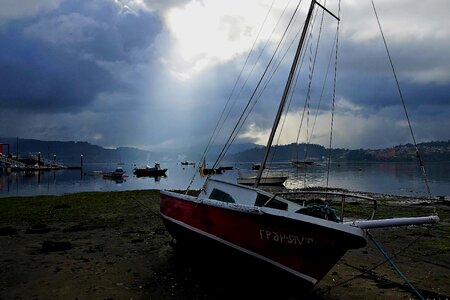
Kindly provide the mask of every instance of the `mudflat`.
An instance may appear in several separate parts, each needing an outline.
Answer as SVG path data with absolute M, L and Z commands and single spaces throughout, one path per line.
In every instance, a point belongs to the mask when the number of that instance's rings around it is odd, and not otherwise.
M 279 299 L 408 299 L 417 297 L 369 240 L 366 247 L 348 252 L 313 290 L 306 291 L 270 273 L 263 273 L 237 259 L 203 249 L 193 252 L 185 252 L 178 248 L 166 230 L 159 215 L 159 191 L 151 190 L 142 191 L 81 193 L 56 196 L 22 197 L 0 199 L 0 299 Z M 411 283 L 426 299 L 450 299 L 450 207 L 447 200 L 439 200 L 432 204 L 424 200 L 390 196 L 376 195 L 380 201 L 378 217 L 398 217 L 414 215 L 430 215 L 436 210 L 441 220 L 439 224 L 371 230 L 371 232 Z M 357 203 L 347 203 L 346 210 L 349 214 L 359 217 L 366 213 L 369 208 Z

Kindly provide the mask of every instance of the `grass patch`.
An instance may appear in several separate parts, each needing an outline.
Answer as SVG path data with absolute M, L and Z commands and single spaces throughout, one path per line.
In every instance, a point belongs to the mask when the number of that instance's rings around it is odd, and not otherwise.
M 118 216 L 123 217 L 131 217 L 146 213 L 150 210 L 157 212 L 159 211 L 159 190 L 140 190 L 138 191 L 110 192 L 91 192 L 70 194 L 59 196 L 14 197 L 8 198 L 4 198 L 0 200 L 0 223 L 21 225 L 20 224 L 50 223 L 55 222 L 77 222 L 88 221 L 100 224 L 111 221 L 115 221 Z

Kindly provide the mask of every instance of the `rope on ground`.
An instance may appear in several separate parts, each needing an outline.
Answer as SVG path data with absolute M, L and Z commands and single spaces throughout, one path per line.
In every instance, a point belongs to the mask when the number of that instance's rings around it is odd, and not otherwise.
M 158 217 L 160 217 L 160 216 L 159 212 L 156 212 L 152 209 L 146 205 L 144 204 L 140 201 L 136 199 L 134 199 L 136 202 L 148 210 L 149 212 Z
M 331 293 L 331 289 L 345 284 L 354 280 L 366 274 L 370 273 L 374 270 L 388 262 L 389 261 L 385 260 L 380 263 L 368 269 L 363 272 L 348 279 L 333 286 L 329 287 L 328 292 L 329 293 Z M 423 233 L 410 242 L 405 246 L 393 254 L 390 258 L 391 259 L 395 258 L 398 255 L 409 248 L 427 233 L 429 233 L 431 229 L 431 227 L 429 227 L 427 231 Z M 351 265 L 348 266 L 352 267 Z
M 370 239 L 374 244 L 375 246 L 382 254 L 386 259 L 386 260 L 394 269 L 404 281 L 411 289 L 412 291 L 419 299 L 424 300 L 424 297 L 415 288 L 409 281 L 406 277 L 395 264 L 390 258 L 388 254 L 382 247 L 380 243 L 372 236 L 370 232 L 368 232 L 368 235 Z

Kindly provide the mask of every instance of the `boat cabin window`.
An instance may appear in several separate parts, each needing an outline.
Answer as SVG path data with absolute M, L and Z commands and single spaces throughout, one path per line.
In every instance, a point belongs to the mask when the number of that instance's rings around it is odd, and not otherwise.
M 209 199 L 212 199 L 224 202 L 233 203 L 235 203 L 235 200 L 228 194 L 218 189 L 214 188 L 209 197 Z
M 269 207 L 271 208 L 283 210 L 287 210 L 288 206 L 288 204 L 282 201 L 276 199 L 272 199 L 270 202 L 265 205 L 265 207 Z M 270 198 L 271 197 L 258 193 L 257 196 L 255 203 L 255 206 L 264 206 L 264 205 Z

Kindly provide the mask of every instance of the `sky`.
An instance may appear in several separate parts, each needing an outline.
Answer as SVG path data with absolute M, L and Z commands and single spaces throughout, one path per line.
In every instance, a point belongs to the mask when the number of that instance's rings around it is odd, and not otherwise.
M 298 2 L 293 0 L 39 0 L 0 0 L 0 136 L 67 141 L 85 141 L 108 148 L 127 146 L 156 151 L 204 149 L 221 115 L 228 117 L 214 139 L 215 143 L 224 143 L 250 97 L 273 54 L 275 59 L 269 70 L 270 82 L 262 81 L 263 93 L 253 99 L 251 112 L 241 127 L 235 142 L 266 143 L 284 87 L 309 1 L 303 0 L 281 44 L 279 42 Z M 276 136 L 276 143 L 308 142 L 329 146 L 331 122 L 333 127 L 332 146 L 343 148 L 381 148 L 413 142 L 394 77 L 371 3 L 367 0 L 343 0 L 339 13 L 338 0 L 327 0 L 326 7 L 340 18 L 336 64 L 335 45 L 338 21 L 319 8 L 314 15 L 313 29 L 308 35 L 287 114 L 282 117 L 282 133 Z M 450 139 L 450 24 L 448 16 L 450 2 L 446 0 L 414 1 L 374 0 L 376 8 L 416 140 L 420 142 Z M 336 66 L 336 83 L 334 87 L 334 66 Z M 330 117 L 334 98 L 334 115 Z

